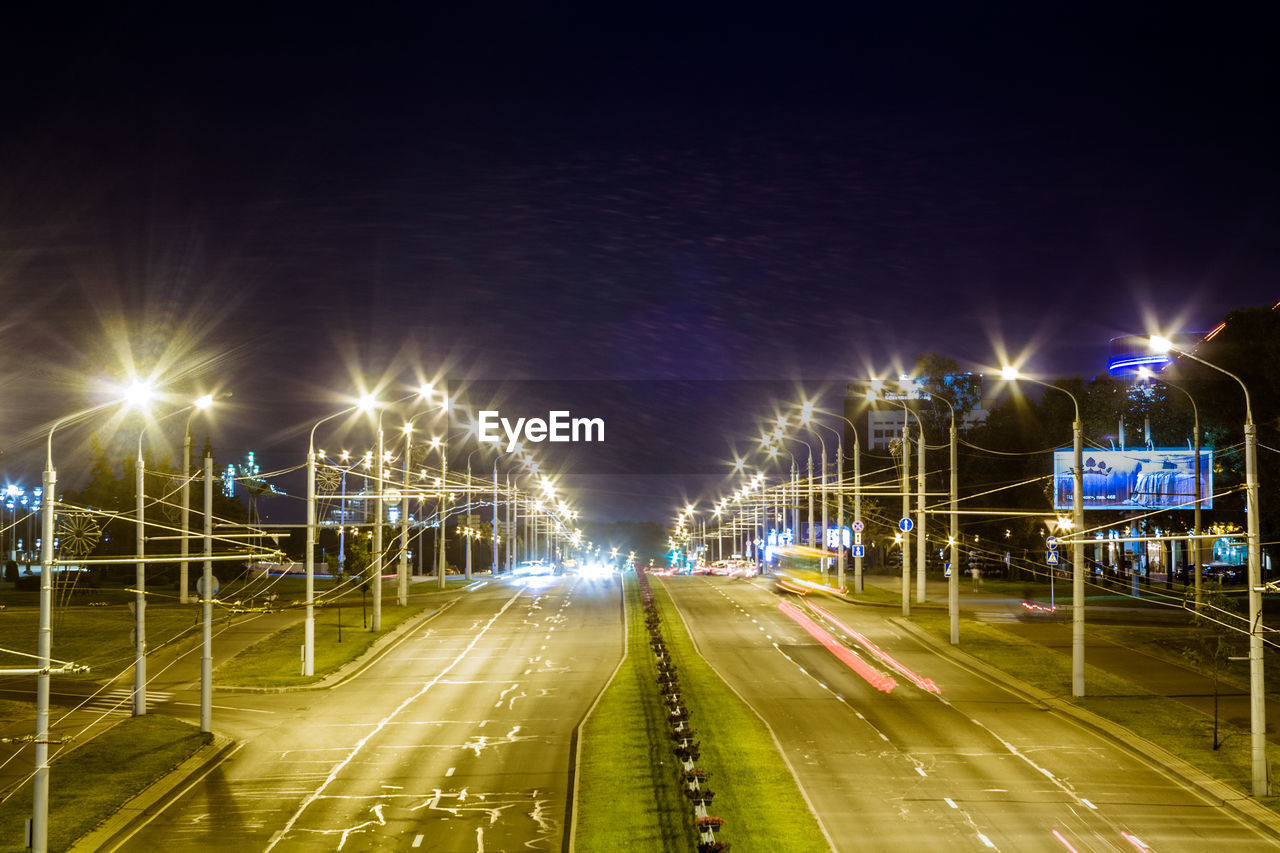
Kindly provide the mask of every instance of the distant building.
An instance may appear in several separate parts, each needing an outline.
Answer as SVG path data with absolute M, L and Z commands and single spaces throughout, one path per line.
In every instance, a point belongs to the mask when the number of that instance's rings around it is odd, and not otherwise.
M 857 425 L 860 445 L 866 450 L 882 451 L 888 448 L 891 442 L 902 437 L 904 427 L 908 417 L 904 409 L 894 401 L 921 401 L 929 399 L 930 395 L 924 390 L 922 378 L 903 375 L 897 380 L 861 380 L 847 383 L 844 405 L 844 416 L 847 421 Z M 963 416 L 962 428 L 982 423 L 987 417 L 988 403 L 985 394 L 982 374 L 963 373 L 947 377 L 950 382 L 977 383 L 981 403 Z M 874 391 L 875 399 L 868 399 L 868 391 Z

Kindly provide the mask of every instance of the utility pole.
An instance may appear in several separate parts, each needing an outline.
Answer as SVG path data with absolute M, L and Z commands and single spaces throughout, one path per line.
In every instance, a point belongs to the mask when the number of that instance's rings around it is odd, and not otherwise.
M 212 540 L 213 518 L 212 506 L 213 492 L 213 458 L 207 454 L 204 458 L 204 524 L 203 549 L 205 558 L 203 569 L 200 599 L 202 606 L 202 640 L 200 710 L 200 730 L 206 733 L 211 732 L 212 714 L 212 607 L 214 595 L 212 569 Z

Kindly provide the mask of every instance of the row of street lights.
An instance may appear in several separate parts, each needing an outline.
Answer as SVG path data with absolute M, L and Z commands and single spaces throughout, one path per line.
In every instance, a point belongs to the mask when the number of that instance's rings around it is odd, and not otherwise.
M 1151 345 L 1156 352 L 1173 351 L 1235 379 L 1244 393 L 1246 410 L 1244 429 L 1248 563 L 1249 644 L 1251 719 L 1252 789 L 1256 797 L 1269 793 L 1269 774 L 1265 750 L 1265 726 L 1261 564 L 1257 470 L 1257 438 L 1248 389 L 1238 376 L 1186 350 L 1175 347 L 1167 338 L 1152 336 Z M 1079 699 L 1085 696 L 1085 541 L 1083 479 L 1083 427 L 1078 398 L 1066 388 L 1021 374 L 1016 367 L 1006 366 L 1001 371 L 1002 380 L 1027 381 L 1068 395 L 1073 405 L 1072 443 L 1073 447 L 1072 550 L 1072 696 Z M 958 593 L 959 556 L 956 411 L 952 402 L 936 394 L 929 396 L 946 404 L 950 413 L 949 557 L 952 569 L 947 580 L 950 642 L 959 644 Z M 867 398 L 895 402 L 916 419 L 918 432 L 917 529 L 917 602 L 925 600 L 925 445 L 923 424 L 918 414 L 904 402 L 877 396 L 874 382 Z M 1201 521 L 1199 430 L 1198 412 L 1193 399 L 1196 495 L 1193 540 L 1195 544 L 1194 576 L 1196 603 L 1200 602 L 1199 540 Z M 910 525 L 902 524 L 902 614 L 910 614 Z M 910 429 L 904 429 L 902 447 L 902 519 L 910 516 Z M 717 502 L 712 513 L 720 520 L 760 484 L 754 480 L 730 498 Z M 820 433 L 812 429 L 821 446 L 822 531 L 826 532 L 826 449 Z M 800 440 L 781 434 L 787 418 L 781 417 L 772 437 L 763 438 L 762 444 L 776 453 L 783 440 Z M 808 484 L 811 546 L 814 540 L 812 451 L 810 447 Z M 800 424 L 811 426 L 813 406 L 806 402 L 801 409 Z M 844 483 L 842 472 L 837 474 L 837 496 L 842 516 Z M 837 556 L 838 586 L 843 589 L 843 552 Z M 855 470 L 854 495 L 861 495 L 860 471 Z M 856 574 L 855 589 L 861 589 L 860 569 Z M 838 526 L 843 546 L 843 519 L 838 520 Z M 836 455 L 843 462 L 842 448 Z

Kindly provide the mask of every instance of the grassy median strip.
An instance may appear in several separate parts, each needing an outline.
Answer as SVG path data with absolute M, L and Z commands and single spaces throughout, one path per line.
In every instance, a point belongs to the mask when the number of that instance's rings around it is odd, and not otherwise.
M 1251 762 L 1249 732 L 1221 721 L 1220 728 L 1225 740 L 1220 749 L 1213 750 L 1211 718 L 1178 701 L 1149 692 L 1138 685 L 1086 663 L 1087 696 L 1080 700 L 1071 699 L 1071 657 L 1020 637 L 993 624 L 981 623 L 965 618 L 961 627 L 961 650 L 1025 682 L 1068 701 L 1072 701 L 1158 745 L 1216 779 L 1247 793 L 1251 786 Z M 945 613 L 918 613 L 911 620 L 941 639 L 949 637 L 948 618 Z M 1274 763 L 1280 755 L 1280 749 L 1268 743 L 1270 760 Z M 1280 799 L 1266 797 L 1260 801 L 1275 809 Z
M 315 656 L 313 676 L 301 676 L 301 649 L 304 643 L 304 624 L 300 621 L 254 644 L 217 668 L 214 674 L 215 683 L 220 685 L 254 687 L 275 687 L 298 686 L 316 682 L 362 655 L 379 639 L 385 636 L 405 621 L 439 605 L 441 600 L 428 598 L 425 602 L 421 599 L 404 607 L 382 604 L 380 631 L 375 632 L 364 627 L 360 602 L 317 608 L 315 614 Z
M 684 693 L 701 746 L 699 765 L 711 772 L 710 787 L 717 793 L 710 812 L 726 819 L 721 839 L 731 843 L 735 853 L 758 851 L 829 851 L 829 845 L 766 726 L 744 701 L 726 685 L 696 651 L 680 617 L 662 583 L 652 583 L 672 659 L 677 664 Z
M 578 780 L 576 849 L 583 851 L 620 850 L 689 851 L 694 839 L 690 808 L 680 792 L 679 763 L 672 751 L 666 721 L 666 709 L 657 690 L 657 669 L 649 646 L 635 576 L 623 574 L 628 632 L 626 658 L 582 729 Z
M 210 740 L 192 725 L 159 715 L 148 715 L 143 717 L 129 718 L 53 763 L 50 772 L 49 850 L 66 850 L 78 838 L 94 829 L 133 797 L 169 772 Z M 20 851 L 24 849 L 24 823 L 31 813 L 33 789 L 29 780 L 0 806 L 0 851 Z
M 131 634 L 135 626 L 135 617 L 124 604 L 117 603 L 102 607 L 91 607 L 80 604 L 54 608 L 52 623 L 52 656 L 56 659 L 91 666 L 87 678 L 103 679 L 133 665 L 134 649 Z M 152 603 L 146 610 L 148 644 L 152 650 L 183 635 L 198 635 L 198 607 Z M 39 620 L 38 608 L 24 608 L 0 610 L 0 647 L 36 654 Z M 0 660 L 0 664 L 11 666 L 31 666 L 31 659 L 12 656 Z

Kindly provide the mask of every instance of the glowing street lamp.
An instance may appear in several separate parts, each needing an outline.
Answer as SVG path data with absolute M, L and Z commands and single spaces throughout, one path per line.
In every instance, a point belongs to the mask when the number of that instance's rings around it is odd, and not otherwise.
M 1175 352 L 1225 375 L 1236 381 L 1244 393 L 1246 409 L 1244 440 L 1246 468 L 1246 505 L 1247 527 L 1249 648 L 1250 680 L 1252 790 L 1255 797 L 1267 796 L 1270 792 L 1266 747 L 1262 607 L 1262 589 L 1260 535 L 1260 517 L 1257 470 L 1257 436 L 1248 389 L 1239 377 L 1227 370 L 1175 345 L 1168 338 L 1156 335 L 1150 338 L 1151 349 L 1159 353 Z M 1199 565 L 1194 568 L 1199 578 Z
M 1075 417 L 1073 424 L 1073 480 L 1072 591 L 1072 697 L 1080 698 L 1085 695 L 1084 661 L 1085 655 L 1084 549 L 1083 482 L 1082 427 L 1079 403 L 1075 395 L 1066 389 L 1053 384 L 1022 375 L 1016 367 L 1007 364 L 1001 371 L 1001 378 L 1008 381 L 1023 380 L 1067 394 L 1073 402 Z
M 37 653 L 36 728 L 34 740 L 33 807 L 31 825 L 30 849 L 36 853 L 46 853 L 48 845 L 48 820 L 50 769 L 48 760 L 50 694 L 52 667 L 52 577 L 54 565 L 53 545 L 55 536 L 56 486 L 57 477 L 52 458 L 52 444 L 54 433 L 60 426 L 121 402 L 144 408 L 152 395 L 150 383 L 135 382 L 120 399 L 86 409 L 59 419 L 51 425 L 46 438 L 46 461 L 41 492 L 41 567 Z

